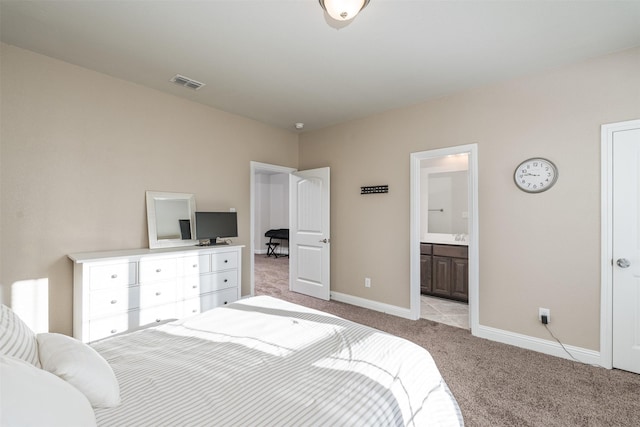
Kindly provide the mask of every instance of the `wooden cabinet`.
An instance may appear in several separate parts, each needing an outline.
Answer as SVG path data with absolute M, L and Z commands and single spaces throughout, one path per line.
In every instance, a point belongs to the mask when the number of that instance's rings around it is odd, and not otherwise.
M 421 293 L 430 294 L 432 291 L 432 244 L 421 243 L 420 247 L 421 253 L 420 260 L 420 264 L 421 278 L 420 283 Z
M 74 288 L 73 335 L 84 342 L 90 342 L 145 325 L 196 314 L 239 299 L 241 295 L 241 246 L 219 246 L 215 247 L 195 247 L 171 249 L 133 250 L 72 254 L 68 257 L 74 261 Z
M 425 294 L 430 295 L 463 301 L 468 301 L 468 249 L 466 246 L 431 244 L 421 243 L 421 292 Z

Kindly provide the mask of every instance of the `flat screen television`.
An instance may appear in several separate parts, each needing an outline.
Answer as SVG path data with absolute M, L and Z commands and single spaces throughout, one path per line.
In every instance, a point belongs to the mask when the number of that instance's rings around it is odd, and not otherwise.
M 229 238 L 238 236 L 237 227 L 237 212 L 195 212 L 195 221 L 196 239 L 199 240 L 201 245 L 206 245 L 207 239 L 210 245 L 223 244 L 227 243 L 217 243 L 217 238 Z

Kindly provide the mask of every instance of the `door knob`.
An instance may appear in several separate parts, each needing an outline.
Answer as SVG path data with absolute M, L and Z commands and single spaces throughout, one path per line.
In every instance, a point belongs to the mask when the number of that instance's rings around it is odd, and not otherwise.
M 330 239 L 324 238 L 326 239 L 319 240 L 319 242 L 324 243 L 329 243 Z
M 616 263 L 621 268 L 626 268 L 630 267 L 631 264 L 629 260 L 625 258 L 619 258 Z

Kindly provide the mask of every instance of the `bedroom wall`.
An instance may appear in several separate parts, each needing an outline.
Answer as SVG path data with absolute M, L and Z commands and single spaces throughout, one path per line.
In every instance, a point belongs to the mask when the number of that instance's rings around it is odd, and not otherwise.
M 478 142 L 479 173 L 480 291 L 480 324 L 547 340 L 551 338 L 537 320 L 538 307 L 551 308 L 553 332 L 565 343 L 588 349 L 599 350 L 600 289 L 600 128 L 602 124 L 640 118 L 640 49 L 633 49 L 570 66 L 493 85 L 317 131 L 302 134 L 300 140 L 300 169 L 330 166 L 332 175 L 331 210 L 332 223 L 331 286 L 333 291 L 407 308 L 409 304 L 409 198 L 410 153 Z M 518 162 L 533 156 L 549 157 L 559 168 L 559 179 L 555 187 L 545 193 L 530 195 L 515 189 L 512 174 Z M 389 194 L 360 196 L 359 186 L 389 184 Z M 363 277 L 372 277 L 372 288 L 364 288 Z
M 76 252 L 148 247 L 145 190 L 195 193 L 197 208 L 204 210 L 225 210 L 235 206 L 239 220 L 239 238 L 234 241 L 249 246 L 249 198 L 250 160 L 297 168 L 297 134 L 181 99 L 2 43 L 1 50 L 1 113 L 0 156 L 1 197 L 0 280 L 2 301 L 10 304 L 11 296 L 36 285 L 48 289 L 49 323 L 52 331 L 70 334 L 72 322 L 72 263 L 65 255 Z M 243 255 L 243 295 L 250 293 L 248 248 Z

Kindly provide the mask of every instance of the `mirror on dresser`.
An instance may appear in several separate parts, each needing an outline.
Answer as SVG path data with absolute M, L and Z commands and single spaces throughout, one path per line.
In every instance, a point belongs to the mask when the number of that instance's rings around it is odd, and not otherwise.
M 146 195 L 149 249 L 192 246 L 197 244 L 197 240 L 193 239 L 195 235 L 195 195 L 188 193 L 179 193 L 147 191 Z

